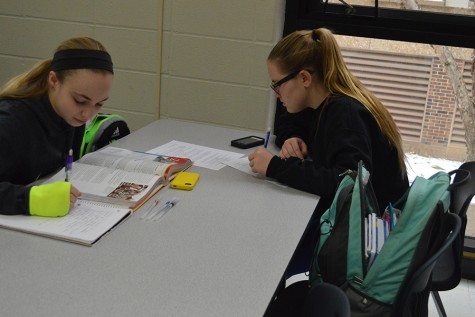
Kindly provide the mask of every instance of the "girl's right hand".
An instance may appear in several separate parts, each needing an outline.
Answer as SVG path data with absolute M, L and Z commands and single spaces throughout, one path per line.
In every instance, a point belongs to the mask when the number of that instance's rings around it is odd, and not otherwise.
M 274 155 L 264 147 L 260 147 L 257 149 L 248 156 L 249 161 L 249 165 L 251 168 L 252 172 L 257 173 L 263 176 L 266 176 L 267 169 L 270 162 Z
M 78 189 L 71 185 L 70 196 L 70 210 L 74 207 L 77 200 L 81 195 L 81 193 Z
M 308 148 L 306 144 L 302 139 L 297 137 L 293 137 L 286 140 L 283 145 L 280 152 L 280 157 L 284 159 L 287 159 L 291 157 L 296 157 L 302 160 L 307 156 L 308 152 Z

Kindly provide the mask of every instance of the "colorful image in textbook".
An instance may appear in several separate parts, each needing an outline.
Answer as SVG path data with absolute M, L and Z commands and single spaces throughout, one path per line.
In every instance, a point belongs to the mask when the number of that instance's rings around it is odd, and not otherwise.
M 127 182 L 123 182 L 119 184 L 119 185 L 115 190 L 110 193 L 110 194 L 106 196 L 109 197 L 127 200 L 132 200 L 134 196 L 141 194 L 142 192 L 148 188 L 148 185 L 144 184 L 139 184 Z

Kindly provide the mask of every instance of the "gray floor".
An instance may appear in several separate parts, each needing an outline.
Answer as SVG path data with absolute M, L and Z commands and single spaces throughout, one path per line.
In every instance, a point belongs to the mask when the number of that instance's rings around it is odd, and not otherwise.
M 448 291 L 439 293 L 445 308 L 448 317 L 454 316 L 457 317 L 475 317 L 475 281 L 463 279 L 459 285 L 455 289 Z M 429 300 L 429 317 L 437 317 L 438 315 L 434 304 L 431 297 Z

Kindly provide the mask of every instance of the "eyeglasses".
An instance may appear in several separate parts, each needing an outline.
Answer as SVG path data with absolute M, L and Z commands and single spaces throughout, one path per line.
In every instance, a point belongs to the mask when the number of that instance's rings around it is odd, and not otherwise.
M 275 92 L 280 95 L 279 88 L 281 85 L 297 76 L 300 72 L 300 70 L 299 70 L 291 73 L 275 83 L 270 84 L 270 88 Z

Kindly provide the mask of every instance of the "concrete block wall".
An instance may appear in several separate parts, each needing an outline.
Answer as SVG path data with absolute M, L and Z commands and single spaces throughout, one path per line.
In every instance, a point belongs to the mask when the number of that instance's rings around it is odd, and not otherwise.
M 193 1 L 183 0 L 164 0 L 164 13 L 161 80 L 160 117 L 166 117 L 205 122 L 265 132 L 269 115 L 268 110 L 274 111 L 272 96 L 268 87 L 269 82 L 266 65 L 266 58 L 282 29 L 284 1 L 278 0 L 250 0 L 232 1 L 210 0 Z
M 51 57 L 59 43 L 68 38 L 78 36 L 91 36 L 104 44 L 112 56 L 115 68 L 115 76 L 111 96 L 103 108 L 103 112 L 118 113 L 124 116 L 132 130 L 142 127 L 158 118 L 159 77 L 161 34 L 163 1 L 149 0 L 139 0 L 135 1 L 117 0 L 104 1 L 96 0 L 71 1 L 51 0 L 39 1 L 35 0 L 1 0 L 0 8 L 0 86 L 12 77 L 25 71 L 39 61 Z
M 115 0 L 106 1 L 96 0 L 72 1 L 48 0 L 1 0 L 0 8 L 0 84 L 4 84 L 10 78 L 28 69 L 38 61 L 52 56 L 54 50 L 62 40 L 75 36 L 91 36 L 102 42 L 112 55 L 116 71 L 111 97 L 104 107 L 104 112 L 120 113 L 124 116 L 133 131 L 159 118 L 174 118 L 256 130 L 265 131 L 273 98 L 268 88 L 266 58 L 282 28 L 285 0 L 244 0 L 237 2 L 214 0 L 191 1 L 187 0 L 139 0 L 135 1 Z

